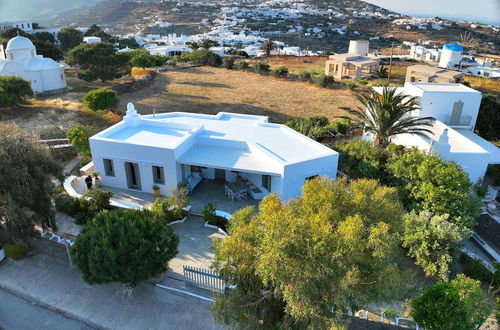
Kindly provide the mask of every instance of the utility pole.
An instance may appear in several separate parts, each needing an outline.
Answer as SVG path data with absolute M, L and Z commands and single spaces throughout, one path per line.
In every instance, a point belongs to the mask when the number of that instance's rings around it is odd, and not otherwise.
M 391 74 L 392 64 L 393 56 L 394 42 L 392 42 L 391 51 L 389 66 L 388 73 L 387 85 L 389 86 L 390 82 Z

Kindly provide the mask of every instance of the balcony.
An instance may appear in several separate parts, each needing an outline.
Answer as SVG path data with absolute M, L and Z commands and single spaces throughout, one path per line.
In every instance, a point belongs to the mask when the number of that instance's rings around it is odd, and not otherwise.
M 450 116 L 446 115 L 448 116 L 445 116 L 445 124 L 451 127 L 466 127 L 470 126 L 471 122 L 471 116 L 462 116 L 458 118 Z

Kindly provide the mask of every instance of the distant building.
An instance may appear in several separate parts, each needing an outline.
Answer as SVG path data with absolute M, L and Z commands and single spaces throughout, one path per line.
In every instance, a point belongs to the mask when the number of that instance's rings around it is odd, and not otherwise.
M 446 160 L 455 162 L 460 165 L 474 183 L 482 180 L 489 164 L 500 164 L 500 149 L 474 133 L 477 118 L 482 96 L 480 92 L 460 84 L 422 83 L 407 83 L 402 87 L 396 88 L 397 92 L 420 98 L 420 109 L 411 115 L 417 117 L 434 117 L 436 120 L 433 126 L 429 128 L 432 132 L 431 136 L 427 138 L 410 134 L 401 134 L 393 137 L 392 142 L 401 145 L 417 148 L 424 151 L 436 153 Z M 379 87 L 373 87 L 380 94 L 383 89 Z M 365 133 L 365 138 L 371 139 L 370 135 Z
M 451 43 L 443 46 L 439 63 L 439 67 L 444 68 L 455 68 L 459 66 L 462 59 L 464 47 L 456 43 Z
M 92 36 L 87 36 L 83 38 L 83 43 L 88 44 L 90 44 L 102 42 L 102 39 L 100 37 Z
M 438 62 L 441 56 L 441 51 L 438 49 L 434 47 L 424 46 L 414 44 L 410 46 L 410 51 L 409 58 L 415 60 L 429 62 Z
M 494 68 L 482 66 L 472 66 L 462 70 L 467 73 L 476 76 L 494 79 L 500 78 L 500 68 Z
M 11 28 L 18 28 L 26 32 L 31 32 L 33 29 L 33 23 L 29 21 L 17 21 L 15 22 L 0 22 L 0 30 L 4 30 L 3 31 L 7 30 Z
M 368 56 L 369 46 L 369 42 L 366 40 L 351 40 L 348 53 L 334 55 L 330 56 L 325 65 L 325 74 L 330 75 L 338 79 L 351 78 L 357 80 L 370 77 L 378 72 L 380 64 L 380 60 L 377 58 Z
M 67 87 L 63 66 L 51 59 L 36 54 L 36 49 L 30 39 L 22 36 L 16 36 L 9 41 L 4 54 L 0 46 L 0 76 L 17 76 L 29 81 L 34 92 L 37 93 L 51 92 L 63 90 Z
M 419 82 L 448 83 L 461 83 L 465 74 L 459 71 L 454 71 L 436 67 L 425 65 L 416 65 L 407 67 L 405 82 Z

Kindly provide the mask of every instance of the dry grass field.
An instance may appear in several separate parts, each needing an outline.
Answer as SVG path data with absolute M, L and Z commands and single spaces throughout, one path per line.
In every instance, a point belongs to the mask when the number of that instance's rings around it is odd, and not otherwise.
M 301 57 L 287 56 L 272 56 L 268 59 L 264 57 L 250 60 L 246 61 L 251 64 L 255 62 L 268 62 L 272 69 L 280 66 L 284 66 L 288 68 L 290 73 L 297 74 L 303 70 L 311 70 L 317 72 L 324 72 L 325 67 L 325 63 L 328 59 L 328 57 L 314 56 Z
M 234 112 L 269 116 L 270 121 L 282 123 L 291 118 L 318 115 L 325 116 L 334 121 L 335 117 L 345 113 L 339 108 L 353 105 L 354 100 L 352 92 L 345 89 L 328 89 L 317 87 L 311 83 L 291 81 L 256 74 L 252 72 L 247 72 L 209 67 L 177 68 L 160 74 L 151 87 L 134 93 L 120 95 L 119 109 L 125 109 L 127 102 L 134 102 L 139 112 L 143 114 L 150 113 L 154 110 L 158 113 L 176 111 L 215 114 L 219 112 Z

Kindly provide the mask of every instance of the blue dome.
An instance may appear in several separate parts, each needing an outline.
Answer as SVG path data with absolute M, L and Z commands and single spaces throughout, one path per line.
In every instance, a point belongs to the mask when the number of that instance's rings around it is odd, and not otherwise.
M 463 46 L 460 45 L 456 43 L 450 43 L 443 46 L 443 50 L 457 51 L 461 51 L 460 52 L 464 50 Z

